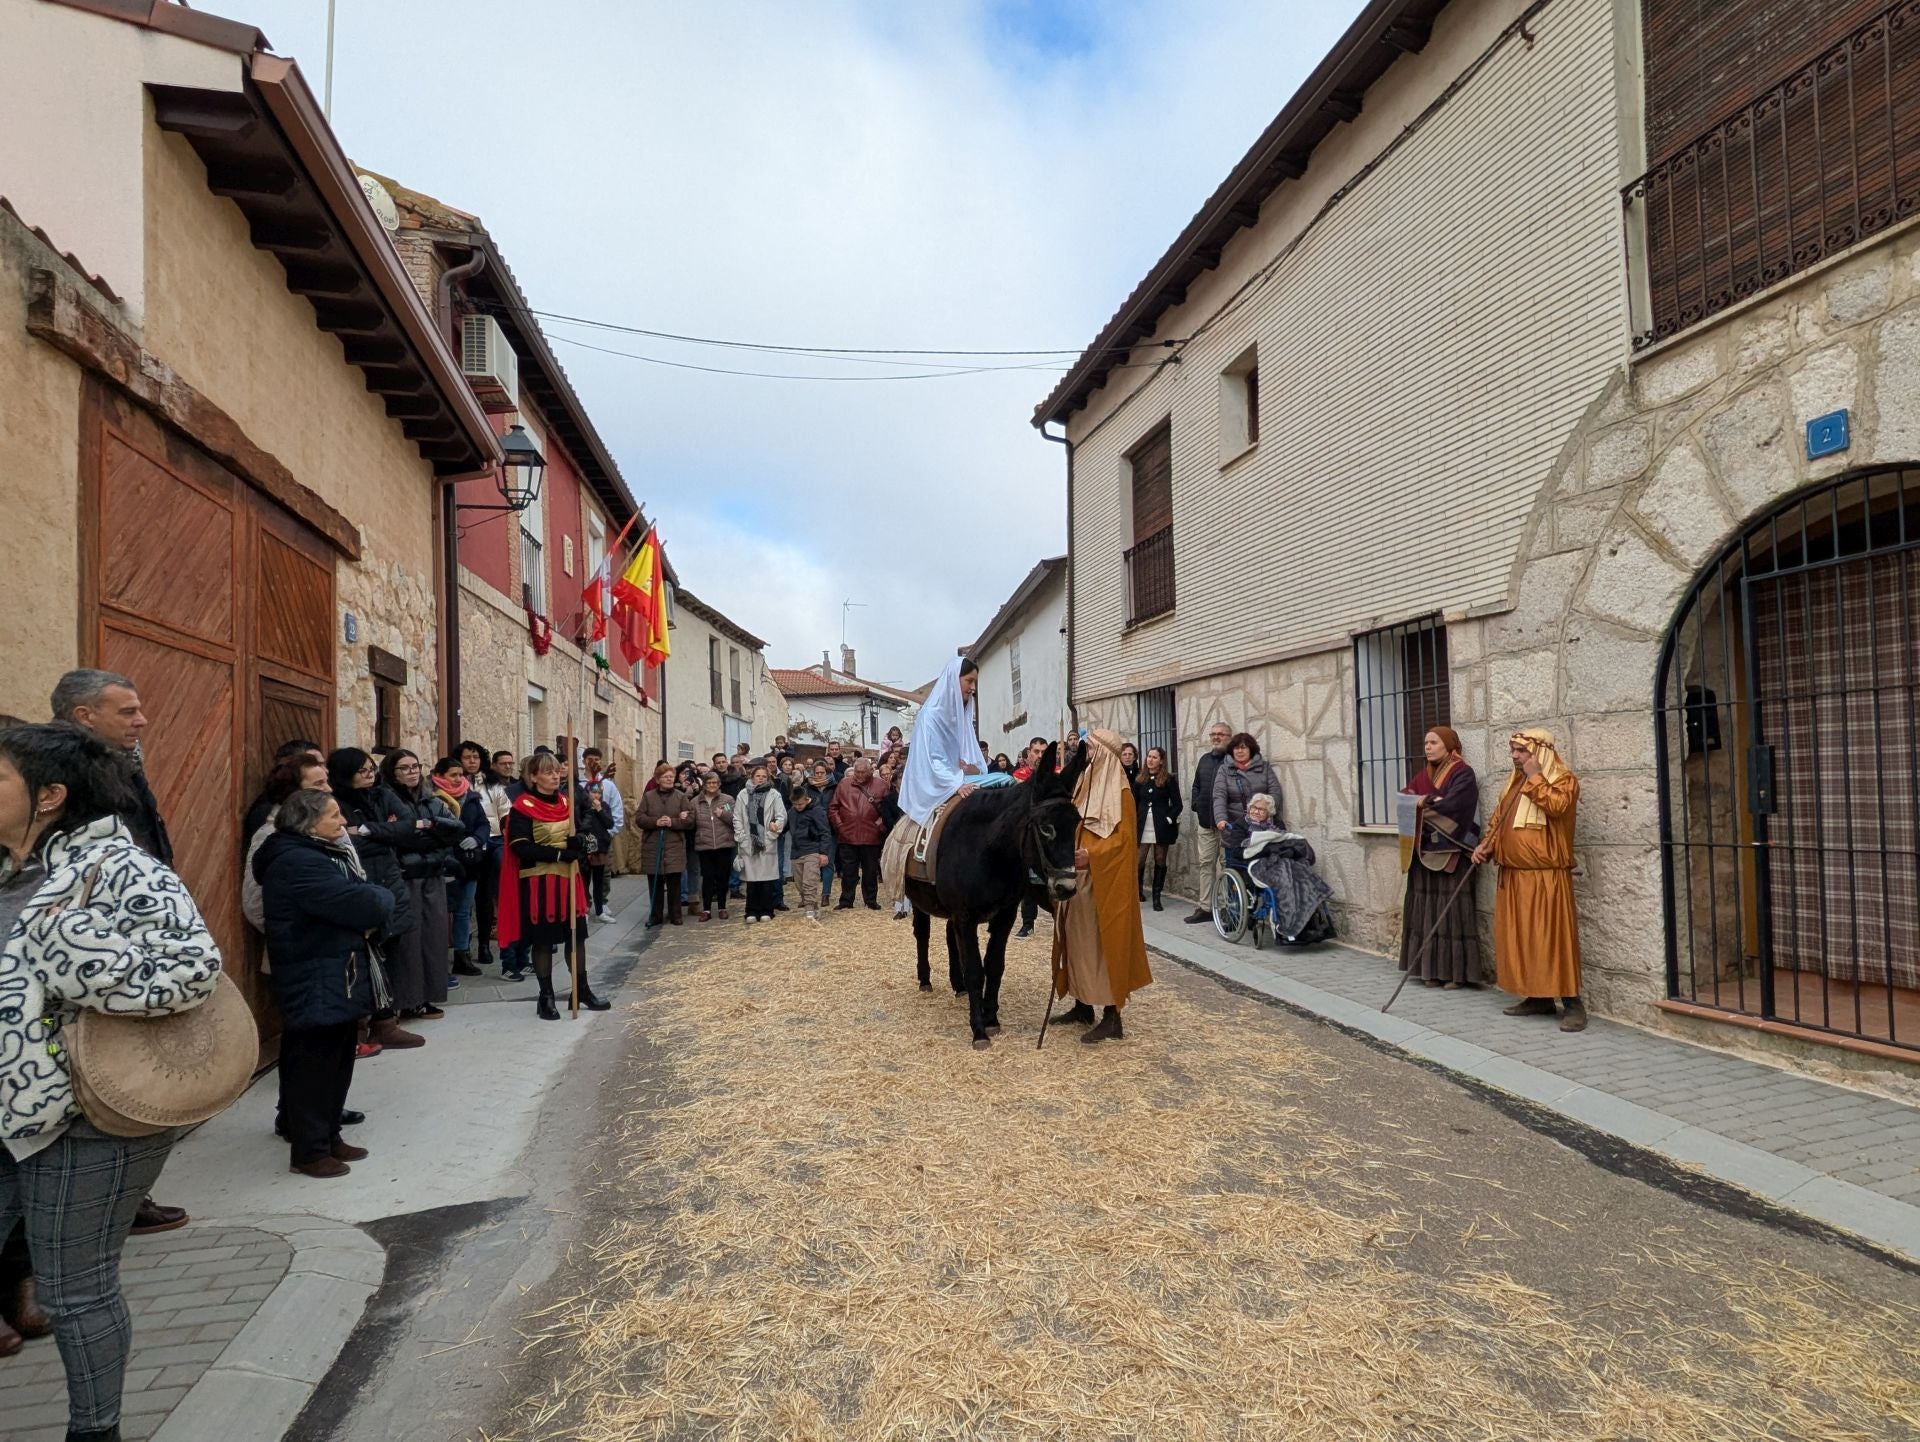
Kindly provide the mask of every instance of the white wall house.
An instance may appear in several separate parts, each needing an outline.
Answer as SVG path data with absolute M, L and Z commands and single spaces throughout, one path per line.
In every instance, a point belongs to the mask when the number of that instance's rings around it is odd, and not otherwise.
M 1012 758 L 1031 736 L 1059 737 L 1069 725 L 1066 673 L 1067 556 L 1057 556 L 1037 563 L 964 653 L 980 666 L 977 711 L 980 735 L 990 756 L 1003 750 Z
M 732 753 L 739 742 L 747 742 L 755 755 L 766 752 L 789 725 L 785 698 L 774 683 L 764 653 L 765 642 L 682 587 L 673 591 L 672 652 L 666 665 L 665 706 L 669 761 L 704 759 L 716 752 Z
M 905 699 L 862 681 L 838 679 L 829 667 L 774 671 L 770 674 L 784 696 L 789 716 L 787 735 L 801 746 L 823 746 L 828 740 L 838 740 L 871 754 L 883 746 L 888 729 L 898 725 L 910 741 L 913 705 Z M 826 669 L 830 674 L 822 677 L 819 670 Z

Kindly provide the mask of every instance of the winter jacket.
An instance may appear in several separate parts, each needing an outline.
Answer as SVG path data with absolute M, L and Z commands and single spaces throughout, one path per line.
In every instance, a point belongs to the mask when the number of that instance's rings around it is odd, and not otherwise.
M 832 831 L 842 844 L 859 846 L 880 844 L 885 838 L 887 827 L 882 807 L 888 792 L 888 782 L 876 775 L 870 777 L 863 785 L 849 775 L 837 784 L 828 810 Z
M 132 833 L 137 844 L 165 866 L 171 867 L 174 855 L 169 835 L 156 798 L 146 777 L 143 761 L 137 747 L 133 753 L 134 763 L 130 779 L 137 803 L 135 812 L 129 820 Z
M 1252 796 L 1263 792 L 1273 797 L 1274 811 L 1272 818 L 1275 829 L 1284 830 L 1284 808 L 1280 785 L 1276 775 L 1264 755 L 1255 755 L 1243 771 L 1230 757 L 1216 771 L 1212 799 L 1212 814 L 1216 824 L 1223 820 L 1237 828 L 1244 823 L 1247 805 Z
M 335 795 L 347 820 L 354 844 L 369 880 L 385 886 L 396 899 L 383 936 L 395 937 L 415 924 L 409 888 L 399 860 L 398 846 L 413 847 L 414 814 L 393 791 L 377 782 L 371 788 L 354 788 Z
M 676 787 L 662 790 L 650 784 L 635 807 L 631 827 L 642 839 L 641 869 L 645 875 L 682 873 L 687 869 L 687 840 L 695 828 L 692 800 Z M 658 824 L 663 817 L 669 821 L 665 829 Z
M 423 783 L 422 788 L 412 795 L 394 791 L 403 815 L 413 821 L 425 820 L 430 823 L 426 829 L 415 828 L 395 844 L 402 875 L 409 881 L 426 881 L 464 876 L 464 868 L 456 844 L 465 837 L 465 831 L 452 805 L 432 790 L 430 783 Z
M 616 834 L 625 827 L 625 803 L 619 788 L 614 779 L 604 774 L 594 779 L 581 779 L 581 790 L 596 788 L 600 790 L 604 807 L 609 818 L 612 831 Z
M 692 844 L 696 851 L 708 851 L 732 848 L 737 844 L 733 822 L 735 801 L 723 792 L 711 799 L 702 794 L 692 799 L 695 822 Z
M 794 808 L 790 813 L 787 834 L 789 838 L 789 856 L 796 857 L 811 855 L 832 855 L 833 841 L 827 812 L 816 797 L 803 808 Z M 813 798 L 812 787 L 795 788 Z
M 0 946 L 0 1138 L 18 1159 L 36 1151 L 79 1115 L 60 1035 L 64 1025 L 84 1009 L 124 1015 L 163 1015 L 191 1009 L 211 996 L 221 967 L 220 952 L 182 880 L 138 844 L 131 829 L 117 817 L 103 817 L 46 840 L 41 857 L 46 873 Z
M 475 788 L 489 825 L 492 839 L 503 839 L 505 824 L 513 799 L 508 783 L 489 777 Z
M 588 803 L 594 783 L 586 783 L 578 788 L 576 799 L 576 830 L 580 833 L 592 837 L 594 846 L 585 864 L 605 866 L 610 858 L 614 829 L 612 816 L 604 806 L 596 812 Z
M 769 782 L 764 790 L 749 787 L 735 802 L 736 859 L 743 879 L 750 882 L 778 881 L 780 873 L 778 840 L 786 828 L 787 811 L 776 787 Z M 764 850 L 756 852 L 753 847 L 750 825 L 750 808 L 756 805 L 762 807 L 762 833 Z
M 1144 773 L 1132 784 L 1140 833 L 1144 837 L 1147 818 L 1151 814 L 1155 830 L 1155 844 L 1167 844 L 1176 840 L 1179 832 L 1178 820 L 1183 810 L 1183 801 L 1177 781 L 1170 773 L 1165 774 L 1162 785 L 1154 786 Z
M 1196 766 L 1191 794 L 1194 819 L 1204 829 L 1213 830 L 1217 820 L 1214 809 L 1214 791 L 1216 776 L 1222 765 L 1230 760 L 1228 752 L 1209 751 L 1202 755 Z
M 345 851 L 312 836 L 276 831 L 267 837 L 253 858 L 252 869 L 262 888 L 270 972 L 269 983 L 288 1029 L 318 1028 L 353 1021 L 372 1012 L 373 1001 L 367 933 L 383 931 L 396 903 L 386 887 L 355 875 Z

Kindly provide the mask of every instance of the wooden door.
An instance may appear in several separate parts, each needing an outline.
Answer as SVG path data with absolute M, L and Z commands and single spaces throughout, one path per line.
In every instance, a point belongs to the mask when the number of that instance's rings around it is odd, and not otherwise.
M 139 690 L 149 721 L 142 745 L 146 771 L 173 840 L 175 863 L 221 947 L 225 969 L 242 988 L 269 1038 L 279 1024 L 262 982 L 259 943 L 240 912 L 241 818 L 275 746 L 297 734 L 330 745 L 334 709 L 332 556 L 321 539 L 243 484 L 200 449 L 99 383 L 89 383 L 82 417 L 82 653 L 88 663 L 128 675 Z

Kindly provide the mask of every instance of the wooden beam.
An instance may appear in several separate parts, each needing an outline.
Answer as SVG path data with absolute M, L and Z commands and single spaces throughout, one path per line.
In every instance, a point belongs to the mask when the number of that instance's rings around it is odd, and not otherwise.
M 1305 174 L 1307 167 L 1307 160 L 1293 152 L 1283 152 L 1267 166 L 1268 173 L 1284 179 L 1298 179 Z
M 162 128 L 197 138 L 235 140 L 243 138 L 257 127 L 259 117 L 244 94 L 153 85 L 150 89 L 155 103 L 155 120 Z
M 368 389 L 379 394 L 417 394 L 425 392 L 429 388 L 427 379 L 423 373 L 416 368 L 401 366 L 368 366 L 363 368 Z
M 290 194 L 298 182 L 295 173 L 290 167 L 275 163 L 229 163 L 211 162 L 209 166 L 209 190 L 214 194 L 233 199 L 264 196 L 280 197 Z
M 1401 19 L 1389 27 L 1383 34 L 1382 39 L 1389 46 L 1406 54 L 1417 54 L 1423 50 L 1431 38 L 1431 26 L 1428 22 L 1411 19 Z
M 384 404 L 389 416 L 400 418 L 421 418 L 437 416 L 444 413 L 443 403 L 434 395 L 396 395 L 384 396 Z
M 1201 266 L 1203 270 L 1212 270 L 1219 265 L 1223 247 L 1216 245 L 1198 247 L 1193 253 L 1195 259 Z
M 254 247 L 276 254 L 303 254 L 323 251 L 335 244 L 334 232 L 324 224 L 291 220 L 262 218 L 253 220 L 250 229 Z
M 451 420 L 443 416 L 429 419 L 410 419 L 402 422 L 402 433 L 411 440 L 422 441 L 450 440 L 457 437 L 457 429 Z
M 1362 110 L 1362 98 L 1358 95 L 1347 93 L 1338 93 L 1327 97 L 1320 107 L 1322 112 L 1333 117 L 1336 121 L 1349 123 L 1358 118 Z
M 1257 202 L 1247 199 L 1235 204 L 1228 212 L 1229 217 L 1240 226 L 1249 227 L 1257 223 L 1260 207 Z
M 331 332 L 358 335 L 376 335 L 387 328 L 387 316 L 381 306 L 372 303 L 315 297 L 309 297 L 321 329 Z
M 35 267 L 30 278 L 27 330 L 89 371 L 102 377 L 135 402 L 193 441 L 250 486 L 306 522 L 346 558 L 357 561 L 363 554 L 360 529 L 296 477 L 277 458 L 254 443 L 229 414 L 139 345 L 108 316 L 89 305 L 51 270 Z
M 369 336 L 342 336 L 341 341 L 346 360 L 355 365 L 370 365 L 389 364 L 408 360 L 409 352 L 404 342 L 390 336 L 373 335 Z
M 356 268 L 349 265 L 301 259 L 295 256 L 281 256 L 291 290 L 310 297 L 335 298 L 352 298 L 367 289 L 363 276 Z

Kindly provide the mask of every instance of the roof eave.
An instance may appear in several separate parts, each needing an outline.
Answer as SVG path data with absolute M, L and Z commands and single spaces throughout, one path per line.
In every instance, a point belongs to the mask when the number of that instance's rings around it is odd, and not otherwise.
M 1124 302 L 1032 416 L 1034 427 L 1064 422 L 1105 382 L 1109 369 L 1152 335 L 1165 311 L 1184 301 L 1188 288 L 1201 273 L 1218 265 L 1222 249 L 1240 230 L 1258 224 L 1260 204 L 1284 181 L 1302 176 L 1317 145 L 1334 124 L 1358 117 L 1363 90 L 1399 55 L 1424 49 L 1433 19 L 1448 0 L 1370 0 L 1362 12 Z

